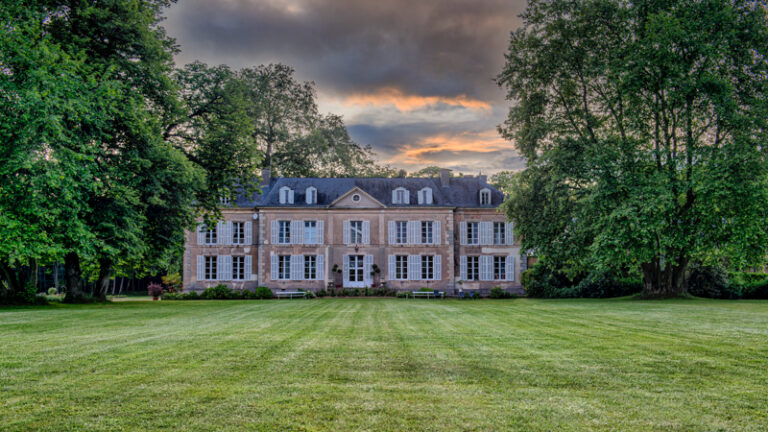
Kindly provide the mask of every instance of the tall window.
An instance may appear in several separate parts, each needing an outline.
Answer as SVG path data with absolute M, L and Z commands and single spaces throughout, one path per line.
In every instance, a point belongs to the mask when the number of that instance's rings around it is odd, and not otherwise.
M 505 268 L 506 261 L 506 257 L 502 256 L 493 256 L 493 272 L 494 280 L 502 280 L 506 279 L 506 266 Z
M 290 244 L 291 240 L 290 221 L 278 221 L 278 244 Z
M 479 196 L 480 200 L 480 205 L 490 205 L 491 203 L 491 194 L 490 190 L 486 189 L 482 189 Z
M 245 256 L 232 256 L 232 276 L 233 280 L 246 280 L 245 273 Z
M 494 245 L 504 245 L 506 242 L 506 228 L 505 223 L 501 222 L 494 222 L 493 226 L 494 234 Z
M 233 244 L 245 244 L 245 229 L 244 231 L 245 223 L 243 222 L 233 222 L 232 227 L 233 231 L 232 234 L 232 238 Z
M 396 227 L 396 244 L 407 244 L 407 225 L 408 225 L 407 221 L 395 221 Z
M 290 280 L 290 261 L 291 255 L 278 255 L 278 275 L 277 279 L 282 280 Z
M 433 229 L 434 225 L 432 221 L 421 221 L 421 244 L 433 244 Z
M 349 226 L 350 231 L 349 236 L 351 244 L 363 244 L 363 221 L 350 221 Z
M 479 280 L 479 256 L 467 256 L 467 280 Z
M 314 255 L 305 255 L 304 258 L 304 280 L 315 280 L 317 277 L 317 257 Z
M 317 221 L 304 221 L 304 233 L 303 238 L 305 244 L 317 244 Z
M 431 280 L 435 279 L 434 274 L 434 255 L 421 255 L 421 279 L 426 280 Z
M 395 255 L 395 279 L 400 280 L 408 280 L 408 255 Z
M 479 244 L 479 222 L 467 222 L 467 244 L 472 245 Z
M 217 276 L 217 256 L 205 256 L 205 269 L 204 274 L 206 280 L 216 280 Z
M 216 244 L 217 244 L 217 227 L 212 227 L 214 228 L 205 229 L 205 244 L 209 245 Z

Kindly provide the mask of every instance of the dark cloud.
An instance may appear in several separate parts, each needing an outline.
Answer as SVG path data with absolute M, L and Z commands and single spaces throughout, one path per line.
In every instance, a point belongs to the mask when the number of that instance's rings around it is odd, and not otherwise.
M 322 91 L 356 91 L 385 86 L 397 87 L 408 93 L 435 95 L 466 94 L 473 97 L 498 100 L 502 95 L 491 81 L 503 66 L 503 55 L 510 32 L 519 22 L 517 16 L 523 9 L 524 1 L 487 0 L 483 1 L 451 0 L 435 1 L 392 0 L 380 1 L 333 0 L 237 1 L 185 0 L 174 6 L 167 13 L 166 27 L 182 46 L 181 62 L 199 59 L 211 63 L 227 63 L 237 67 L 268 62 L 284 62 L 295 66 L 302 77 L 322 84 Z

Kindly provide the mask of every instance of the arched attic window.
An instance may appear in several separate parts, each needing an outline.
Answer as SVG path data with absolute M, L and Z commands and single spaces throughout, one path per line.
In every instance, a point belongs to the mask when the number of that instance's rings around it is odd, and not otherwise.
M 480 190 L 479 195 L 479 202 L 481 206 L 487 205 L 491 205 L 492 204 L 491 199 L 491 193 L 490 189 L 486 188 L 484 188 Z
M 306 203 L 309 204 L 317 204 L 317 190 L 315 187 L 311 186 L 306 188 Z
M 433 203 L 432 194 L 432 189 L 428 187 L 425 187 L 418 191 L 418 203 L 421 205 L 430 205 Z
M 279 198 L 280 204 L 294 204 L 294 192 L 290 187 L 285 186 L 280 188 L 279 193 Z
M 409 204 L 409 191 L 403 187 L 399 187 L 393 190 L 392 201 L 393 204 Z

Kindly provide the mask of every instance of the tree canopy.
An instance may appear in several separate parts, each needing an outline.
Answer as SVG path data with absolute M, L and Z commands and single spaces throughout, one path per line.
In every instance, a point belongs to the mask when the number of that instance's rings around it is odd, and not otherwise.
M 688 263 L 725 261 L 738 268 L 764 260 L 768 244 L 767 219 L 768 199 L 766 152 L 768 105 L 768 30 L 763 2 L 719 0 L 695 1 L 546 0 L 530 2 L 523 16 L 525 26 L 512 33 L 505 66 L 498 78 L 512 104 L 502 132 L 528 160 L 528 166 L 514 182 L 504 209 L 515 222 L 524 247 L 574 270 L 590 266 L 609 268 L 640 268 L 646 295 L 677 295 L 683 292 Z

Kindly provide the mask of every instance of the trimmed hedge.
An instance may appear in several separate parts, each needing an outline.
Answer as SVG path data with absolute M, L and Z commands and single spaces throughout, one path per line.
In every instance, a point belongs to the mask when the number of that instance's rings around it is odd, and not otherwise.
M 608 272 L 594 271 L 581 278 L 571 280 L 558 270 L 549 268 L 541 261 L 522 274 L 521 281 L 528 297 L 543 298 L 605 298 L 626 296 L 636 294 L 642 291 L 642 281 L 635 279 L 617 277 Z

